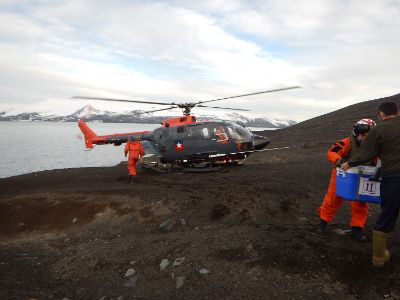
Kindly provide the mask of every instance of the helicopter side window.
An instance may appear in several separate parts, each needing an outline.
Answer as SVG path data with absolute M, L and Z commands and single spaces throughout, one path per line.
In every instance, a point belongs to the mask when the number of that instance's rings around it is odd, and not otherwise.
M 190 126 L 186 127 L 187 137 L 190 138 L 198 140 L 206 139 L 210 139 L 210 132 L 208 128 L 203 125 L 196 125 L 194 126 Z
M 165 138 L 169 136 L 169 132 L 168 129 L 166 129 L 162 130 L 162 134 L 161 132 L 163 138 Z
M 206 127 L 204 127 L 201 132 L 202 132 L 203 139 L 204 138 L 209 139 L 210 137 L 209 129 Z
M 161 139 L 162 137 L 162 130 L 161 129 L 158 129 L 154 130 L 154 135 L 157 139 Z
M 185 131 L 185 127 L 184 126 L 181 126 L 177 127 L 177 132 L 178 134 L 186 132 Z
M 197 127 L 199 126 L 192 126 L 188 127 L 188 137 L 190 138 L 197 139 L 201 138 L 201 133 L 199 128 Z
M 225 144 L 229 143 L 228 142 L 228 137 L 223 126 L 219 126 L 215 128 L 214 129 L 214 134 L 218 143 Z

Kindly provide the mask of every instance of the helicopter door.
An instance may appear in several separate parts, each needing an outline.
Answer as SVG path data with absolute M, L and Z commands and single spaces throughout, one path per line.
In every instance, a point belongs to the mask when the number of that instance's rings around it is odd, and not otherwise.
M 204 151 L 213 154 L 225 154 L 231 152 L 235 150 L 232 143 L 232 139 L 228 132 L 227 127 L 223 124 L 215 123 L 211 123 L 206 126 L 208 137 L 207 141 L 204 145 Z
M 163 128 L 163 137 L 162 135 L 163 143 L 164 155 L 167 161 L 172 161 L 184 159 L 185 155 L 187 152 L 188 144 L 185 140 L 186 130 L 186 126 L 185 125 L 181 126 Z
M 172 143 L 170 135 L 170 128 L 168 127 L 166 128 L 159 128 L 155 130 L 153 132 L 155 143 L 161 156 L 166 160 L 170 160 L 170 153 L 173 153 L 171 145 Z
M 183 139 L 185 147 L 185 151 L 188 158 L 208 158 L 209 153 L 215 153 L 216 151 L 215 147 L 213 147 L 212 138 L 212 129 L 206 124 L 197 124 L 195 125 L 190 125 L 185 127 L 185 133 L 183 134 L 184 138 Z

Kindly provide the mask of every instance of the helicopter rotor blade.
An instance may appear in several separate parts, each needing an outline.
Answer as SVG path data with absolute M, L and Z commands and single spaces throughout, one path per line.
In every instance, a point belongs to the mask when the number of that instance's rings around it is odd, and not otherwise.
M 292 86 L 294 87 L 289 87 L 276 89 L 264 91 L 252 93 L 245 94 L 234 96 L 226 97 L 210 100 L 205 101 L 201 101 L 194 104 L 199 104 L 211 102 L 223 100 L 235 98 L 250 96 L 255 95 L 267 93 L 269 93 L 281 91 L 293 89 L 300 88 L 299 86 Z
M 209 106 L 201 105 L 196 105 L 196 107 L 209 108 L 223 109 L 230 110 L 245 111 L 251 111 L 247 109 L 234 108 L 218 107 Z
M 176 106 L 171 107 L 162 109 L 154 110 L 150 111 L 140 112 L 137 114 L 142 114 L 151 113 L 155 112 L 168 110 L 176 108 L 179 108 Z
M 85 99 L 90 100 L 107 101 L 122 102 L 133 103 L 142 103 L 149 104 L 168 105 L 178 105 L 175 103 L 155 102 L 151 101 L 131 100 L 127 99 L 123 99 L 105 98 L 92 97 L 80 96 L 74 96 L 71 98 L 78 99 Z
M 105 98 L 94 97 L 78 96 L 74 96 L 71 98 L 78 99 L 82 99 L 104 101 L 124 102 L 129 103 L 142 103 L 146 104 L 167 105 L 172 107 L 162 109 L 154 110 L 138 113 L 141 114 L 150 113 L 178 108 L 184 109 L 184 114 L 189 116 L 191 108 L 198 107 L 206 107 L 211 108 L 231 110 L 244 111 L 250 111 L 246 109 L 229 108 L 198 105 L 200 104 L 229 99 L 249 96 L 275 92 L 288 90 L 292 89 L 301 88 L 298 86 L 291 86 L 293 87 L 288 87 L 270 90 L 239 95 L 209 100 L 190 103 L 180 103 L 170 102 L 172 103 L 150 101 L 134 100 L 125 99 Z

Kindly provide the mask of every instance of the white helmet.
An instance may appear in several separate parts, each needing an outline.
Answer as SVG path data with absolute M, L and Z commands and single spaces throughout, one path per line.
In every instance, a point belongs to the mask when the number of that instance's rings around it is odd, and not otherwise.
M 355 124 L 353 127 L 353 134 L 356 138 L 359 134 L 364 134 L 369 132 L 376 124 L 372 119 L 362 119 L 355 123 Z

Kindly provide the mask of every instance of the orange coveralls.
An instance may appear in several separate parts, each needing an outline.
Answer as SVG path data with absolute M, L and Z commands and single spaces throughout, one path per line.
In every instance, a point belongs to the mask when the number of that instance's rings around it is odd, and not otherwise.
M 327 222 L 331 222 L 335 215 L 337 210 L 341 205 L 344 199 L 336 195 L 336 168 L 334 167 L 331 176 L 327 192 L 320 207 L 319 206 L 318 212 L 321 219 Z M 337 142 L 331 146 L 327 153 L 327 159 L 334 166 L 340 158 L 348 160 L 351 152 L 351 138 L 349 137 Z M 366 202 L 354 201 L 346 201 L 350 206 L 350 225 L 351 227 L 355 226 L 364 228 L 368 210 L 368 205 Z
M 135 166 L 139 158 L 144 155 L 144 151 L 142 145 L 139 141 L 130 141 L 126 143 L 124 151 L 124 152 L 126 156 L 129 152 L 128 163 L 128 171 L 130 176 L 136 176 L 136 171 Z

